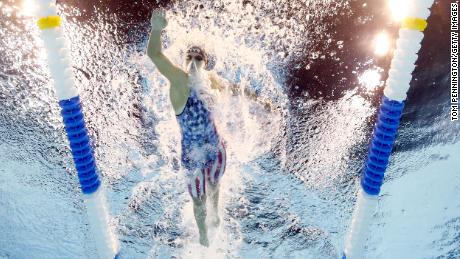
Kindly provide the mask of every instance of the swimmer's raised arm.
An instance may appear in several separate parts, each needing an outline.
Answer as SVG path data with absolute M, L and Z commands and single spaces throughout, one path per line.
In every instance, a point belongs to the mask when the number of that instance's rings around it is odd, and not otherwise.
M 162 74 L 170 81 L 172 88 L 176 85 L 182 85 L 187 79 L 187 74 L 181 69 L 172 64 L 172 62 L 162 53 L 161 34 L 162 30 L 167 26 L 167 21 L 163 10 L 155 10 L 152 16 L 151 21 L 152 28 L 149 42 L 147 52 L 148 55 L 154 63 L 160 72 Z

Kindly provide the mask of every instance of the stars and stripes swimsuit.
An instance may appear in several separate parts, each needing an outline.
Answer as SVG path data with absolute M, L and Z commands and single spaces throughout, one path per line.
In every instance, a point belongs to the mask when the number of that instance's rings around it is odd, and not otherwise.
M 186 104 L 182 113 L 176 116 L 178 122 L 182 133 L 182 154 L 181 161 L 186 171 L 188 178 L 188 190 L 191 196 L 195 198 L 199 198 L 206 193 L 206 181 L 210 181 L 213 185 L 217 184 L 224 173 L 226 164 L 226 153 L 224 145 L 218 134 L 210 111 L 206 107 L 193 88 L 190 88 L 190 94 Z

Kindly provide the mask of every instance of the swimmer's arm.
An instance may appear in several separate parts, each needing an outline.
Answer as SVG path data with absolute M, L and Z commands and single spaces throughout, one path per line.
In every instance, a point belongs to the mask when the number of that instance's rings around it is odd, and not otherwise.
M 156 66 L 160 73 L 164 75 L 170 82 L 172 86 L 177 84 L 181 85 L 181 83 L 186 82 L 187 74 L 181 69 L 172 64 L 172 62 L 162 53 L 161 40 L 161 30 L 156 30 L 158 29 L 153 28 L 151 32 L 150 38 L 148 46 L 147 53 Z
M 256 92 L 255 92 L 250 89 L 245 88 L 243 96 L 249 99 L 257 102 L 262 105 L 263 105 L 264 109 L 269 111 L 273 110 L 272 103 L 268 101 L 260 99 Z
M 187 84 L 188 78 L 187 74 L 179 68 L 173 65 L 171 61 L 162 53 L 161 36 L 161 32 L 167 25 L 167 21 L 165 17 L 165 13 L 163 9 L 158 9 L 153 12 L 151 21 L 152 29 L 148 45 L 147 54 L 152 60 L 161 74 L 162 74 L 167 78 L 170 83 L 170 99 L 176 114 L 180 114 L 185 106 L 189 96 L 189 89 Z
M 223 81 L 215 72 L 209 72 L 209 79 L 211 84 L 211 88 L 214 89 L 221 91 L 226 90 L 225 85 L 229 85 L 224 82 Z
M 214 89 L 221 91 L 230 91 L 234 96 L 241 95 L 241 91 L 239 86 L 235 84 L 233 84 L 226 80 L 220 77 L 214 72 L 210 72 L 209 77 L 211 84 L 211 88 Z
M 231 91 L 232 95 L 237 96 L 237 95 L 241 95 L 251 100 L 256 101 L 263 105 L 265 109 L 270 110 L 272 110 L 272 104 L 269 102 L 260 100 L 255 92 L 250 90 L 250 89 L 245 88 L 242 92 L 241 89 L 238 85 L 234 84 L 232 84 L 229 82 L 219 77 L 216 73 L 212 72 L 210 72 L 209 77 L 211 84 L 211 88 L 216 89 L 220 91 L 227 90 Z

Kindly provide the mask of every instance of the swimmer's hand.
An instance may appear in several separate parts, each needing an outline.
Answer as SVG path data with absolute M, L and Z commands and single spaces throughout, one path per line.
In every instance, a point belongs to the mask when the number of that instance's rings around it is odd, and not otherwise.
M 152 30 L 161 31 L 167 26 L 167 21 L 165 17 L 165 11 L 162 9 L 156 9 L 158 10 L 154 10 L 151 20 Z

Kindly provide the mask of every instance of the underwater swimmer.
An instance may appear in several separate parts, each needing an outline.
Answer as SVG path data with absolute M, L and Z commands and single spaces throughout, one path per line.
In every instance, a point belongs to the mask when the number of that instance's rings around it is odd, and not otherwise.
M 194 215 L 199 231 L 201 245 L 208 246 L 207 227 L 205 222 L 207 214 L 206 209 L 206 200 L 210 197 L 214 216 L 210 221 L 213 226 L 218 226 L 220 222 L 217 211 L 219 196 L 219 183 L 225 171 L 226 163 L 226 151 L 223 139 L 220 137 L 214 122 L 212 89 L 222 90 L 223 86 L 215 75 L 210 78 L 204 70 L 209 68 L 208 57 L 205 51 L 197 46 L 193 46 L 188 49 L 185 56 L 185 70 L 177 67 L 162 53 L 161 40 L 161 32 L 167 26 L 164 11 L 154 11 L 151 21 L 152 27 L 147 53 L 161 74 L 167 78 L 170 84 L 170 98 L 181 132 L 182 138 L 181 143 L 182 149 L 181 162 L 186 171 L 188 192 L 192 196 Z

